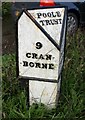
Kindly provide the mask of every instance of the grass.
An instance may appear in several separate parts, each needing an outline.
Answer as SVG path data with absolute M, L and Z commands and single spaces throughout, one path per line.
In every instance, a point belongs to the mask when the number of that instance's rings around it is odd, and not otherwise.
M 72 120 L 78 119 L 76 120 L 85 120 L 85 105 L 84 107 L 85 99 L 85 35 L 80 30 L 73 36 L 67 36 L 66 48 L 65 53 L 65 59 L 62 76 L 61 91 L 59 102 L 57 108 L 58 109 L 53 109 L 49 110 L 46 106 L 41 103 L 37 105 L 38 104 L 34 104 L 28 109 L 26 105 L 26 94 L 24 89 L 21 89 L 21 87 L 18 80 L 16 78 L 16 65 L 15 54 L 11 54 L 2 56 L 3 63 L 2 68 L 2 107 L 3 119 L 5 118 L 12 119 L 10 118 L 15 118 L 18 120 L 20 117 L 20 120 L 28 118 L 31 120 L 42 120 L 46 119 L 51 120 L 69 120 L 73 119 Z

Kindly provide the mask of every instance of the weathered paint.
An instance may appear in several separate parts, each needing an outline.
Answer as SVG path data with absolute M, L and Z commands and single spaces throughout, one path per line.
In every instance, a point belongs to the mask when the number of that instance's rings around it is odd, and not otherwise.
M 46 30 L 48 34 L 52 35 L 51 36 L 55 41 L 56 42 L 58 43 L 56 44 L 60 44 L 60 39 L 62 27 L 63 20 L 64 14 L 64 10 L 66 9 L 62 8 L 63 9 L 59 8 L 56 9 L 55 7 L 54 9 L 52 8 L 51 8 L 47 10 L 46 9 L 38 10 L 40 9 L 36 10 L 29 10 L 31 11 L 28 10 L 37 22 Z M 60 20 L 61 18 L 61 21 L 59 21 Z M 47 21 L 47 26 L 46 24 Z M 58 22 L 58 25 L 57 23 Z M 61 25 L 60 23 L 61 22 Z
M 29 90 L 30 94 L 29 95 L 30 99 L 29 102 L 31 106 L 33 103 L 42 103 L 49 107 L 50 108 L 55 108 L 58 102 L 58 99 L 60 94 L 60 90 L 61 76 L 58 83 L 46 82 L 40 81 L 42 82 L 38 81 L 31 81 L 30 79 L 29 84 Z
M 56 97 L 57 91 L 57 84 L 56 83 L 48 82 L 50 83 L 46 82 L 34 81 L 29 81 L 29 85 L 30 95 L 30 104 L 35 103 L 33 102 L 38 103 L 43 103 L 48 106 L 53 107 L 55 107 L 56 101 L 56 99 L 57 95 Z
M 18 28 L 18 33 L 19 55 L 19 75 L 25 77 L 32 77 L 37 78 L 50 79 L 48 80 L 52 79 L 57 80 L 58 78 L 58 74 L 59 60 L 59 56 L 60 52 L 59 51 L 48 39 L 37 27 L 28 17 L 24 12 L 23 15 L 21 17 L 19 21 Z M 42 48 L 38 49 L 36 47 L 36 43 L 39 42 L 42 44 Z M 42 68 L 42 63 L 45 64 L 47 64 L 47 70 L 46 68 Z M 46 55 L 51 56 L 51 59 L 46 60 Z M 25 61 L 28 62 L 28 66 L 23 66 L 23 65 Z M 53 64 L 53 69 L 49 69 L 49 65 L 52 64 Z M 40 69 L 38 66 L 37 68 L 35 63 L 40 63 Z M 29 63 L 32 62 L 31 65 L 31 66 L 35 66 L 34 67 L 30 67 Z M 34 57 L 34 52 L 36 55 L 36 57 Z M 43 58 L 39 56 L 41 56 L 42 54 Z M 28 56 L 25 55 L 29 54 L 28 55 Z M 56 36 L 57 38 L 57 35 Z
M 47 37 L 35 24 L 24 11 L 18 22 L 18 51 L 19 69 L 19 77 L 28 78 L 29 80 L 29 97 L 30 105 L 33 103 L 38 103 L 40 102 L 50 107 L 55 107 L 59 94 L 60 88 L 61 74 L 59 78 L 59 75 L 61 72 L 63 64 L 64 51 L 65 37 L 65 32 L 66 28 L 64 29 L 63 34 L 64 34 L 62 40 L 60 52 L 57 48 Z M 53 39 L 58 45 L 60 45 L 61 37 L 61 32 L 62 28 L 65 9 L 66 8 L 48 8 L 50 9 L 46 9 L 28 10 L 28 11 L 32 16 L 42 27 Z M 44 23 L 39 21 L 41 21 L 42 20 L 46 22 Z M 61 19 L 61 21 L 57 21 L 56 23 L 56 20 L 58 20 Z M 66 21 L 65 23 L 65 28 L 66 26 Z M 52 82 L 55 80 L 55 83 Z M 45 21 L 48 20 L 48 22 Z

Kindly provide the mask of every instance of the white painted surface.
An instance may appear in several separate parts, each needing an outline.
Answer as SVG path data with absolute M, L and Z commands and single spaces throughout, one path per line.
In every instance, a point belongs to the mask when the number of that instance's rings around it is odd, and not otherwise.
M 30 95 L 29 93 L 30 101 L 29 100 L 30 104 L 31 105 L 34 103 L 42 103 L 49 107 L 50 108 L 55 108 L 58 102 L 58 99 L 60 94 L 60 90 L 61 76 L 58 83 L 47 82 L 33 81 L 30 80 L 29 83 L 29 91 Z
M 30 19 L 25 13 L 23 13 L 18 22 L 18 51 L 19 57 L 18 55 L 19 61 L 19 76 L 22 77 L 28 77 L 28 79 L 35 78 L 37 79 L 35 80 L 29 80 L 29 97 L 30 105 L 32 105 L 32 103 L 38 103 L 40 102 L 46 105 L 51 108 L 56 106 L 57 101 L 56 101 L 58 98 L 60 89 L 60 85 L 61 77 L 58 83 L 53 83 L 49 81 L 52 80 L 56 80 L 57 82 L 58 76 L 59 74 L 63 64 L 62 62 L 63 56 L 63 44 L 60 52 L 51 42 L 41 31 Z M 40 13 L 44 13 L 60 11 L 61 17 L 56 16 L 56 18 L 52 18 L 46 17 L 47 18 L 42 17 L 41 20 L 49 20 L 61 18 L 63 22 L 64 12 L 64 8 L 53 8 L 55 9 L 37 10 L 33 11 L 31 10 L 29 11 L 34 18 L 50 35 L 55 41 L 58 45 L 60 42 L 60 38 L 61 34 L 62 24 L 50 25 L 44 25 L 40 24 L 40 18 L 38 19 L 36 14 L 40 12 Z M 37 42 L 41 43 L 42 47 L 39 49 L 36 48 L 36 44 Z M 38 78 L 47 80 L 48 78 L 49 82 L 40 81 L 36 81 L 38 80 Z M 54 64 L 53 69 L 49 69 L 49 64 Z M 51 55 L 51 59 L 47 60 L 46 57 L 46 55 Z M 42 65 L 43 64 L 47 64 L 48 66 L 47 68 L 43 68 Z M 27 62 L 27 66 L 23 66 L 23 61 L 25 61 Z M 40 67 L 36 67 L 36 63 L 40 63 Z M 33 56 L 34 52 L 37 56 L 38 57 L 33 58 Z M 40 55 L 42 55 L 44 59 L 41 59 Z M 33 68 L 31 65 L 30 67 L 30 62 L 32 62 Z M 28 57 L 27 58 L 26 53 L 28 53 Z M 63 43 L 66 41 L 62 42 Z
M 56 97 L 57 93 L 57 84 L 55 83 L 47 82 L 33 81 L 29 81 L 30 96 L 30 104 L 35 103 L 33 102 L 38 103 L 43 103 L 48 106 L 51 107 L 55 107 L 56 103 L 56 101 L 57 95 Z
M 61 34 L 62 24 L 61 24 L 57 24 L 57 22 L 54 21 L 56 21 L 60 19 L 61 19 L 61 22 L 62 23 L 63 23 L 64 10 L 66 9 L 63 8 L 49 8 L 51 9 L 46 9 L 48 10 L 44 9 L 38 10 L 40 9 L 36 10 L 28 10 L 34 18 L 46 31 L 50 36 L 51 34 L 51 36 L 55 41 L 55 42 L 59 44 L 60 42 L 60 38 Z M 46 25 L 46 21 L 48 20 L 49 21 L 48 25 Z M 58 12 L 61 16 L 59 17 L 57 16 Z M 60 23 L 59 20 L 58 23 L 59 23 Z M 56 17 L 53 17 L 54 16 Z
M 18 28 L 18 36 L 19 52 L 19 75 L 25 77 L 31 77 L 47 79 L 53 79 L 57 80 L 58 79 L 58 75 L 59 59 L 59 51 L 48 39 L 41 31 L 40 29 L 36 27 L 36 26 L 24 12 L 19 21 Z M 38 57 L 42 54 L 43 56 L 50 55 L 52 56 L 52 59 L 50 60 L 43 59 L 43 60 L 41 59 L 33 59 L 31 54 L 31 57 L 32 58 L 27 58 L 26 55 L 26 53 L 30 53 L 30 54 L 36 53 Z M 36 66 L 35 64 L 33 68 L 32 66 L 31 68 L 29 64 L 30 62 L 35 63 L 33 64 L 38 63 L 42 64 L 43 63 L 48 65 L 47 69 L 39 68 L 38 68 L 34 67 Z M 39 42 L 42 44 L 42 48 L 40 49 L 36 49 L 36 43 Z M 27 61 L 28 62 L 28 66 L 26 67 L 23 66 L 23 61 Z M 54 65 L 53 69 L 49 69 L 49 64 L 53 64 Z M 55 34 L 56 36 L 57 38 L 57 34 Z M 59 34 L 61 34 L 60 32 Z M 42 65 L 41 66 L 42 68 Z

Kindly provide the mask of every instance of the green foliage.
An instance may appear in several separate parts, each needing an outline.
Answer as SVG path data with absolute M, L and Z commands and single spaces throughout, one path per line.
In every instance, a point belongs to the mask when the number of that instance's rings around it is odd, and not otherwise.
M 10 14 L 11 4 L 10 2 L 2 2 L 2 15 L 5 16 L 9 15 Z
M 72 36 L 67 36 L 66 48 L 65 53 L 65 59 L 63 71 L 62 76 L 61 93 L 57 109 L 53 109 L 51 110 L 41 103 L 37 104 L 33 104 L 28 111 L 26 104 L 26 95 L 25 90 L 21 89 L 18 79 L 16 79 L 16 65 L 15 56 L 14 54 L 10 55 L 5 55 L 2 57 L 3 63 L 2 69 L 3 73 L 2 72 L 3 86 L 2 85 L 3 92 L 2 96 L 3 100 L 3 118 L 14 118 L 18 119 L 20 118 L 21 120 L 26 118 L 32 120 L 44 120 L 42 119 L 51 120 L 69 120 L 73 119 L 72 120 L 78 119 L 76 120 L 84 120 L 85 118 L 85 105 L 84 107 L 85 99 L 84 95 L 85 93 L 85 80 L 84 82 L 85 76 L 85 35 L 80 31 L 78 31 L 77 34 L 71 37 Z

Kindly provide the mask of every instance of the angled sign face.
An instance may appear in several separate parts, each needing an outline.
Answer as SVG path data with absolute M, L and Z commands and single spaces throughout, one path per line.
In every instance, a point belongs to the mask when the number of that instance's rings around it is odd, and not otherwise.
M 24 11 L 18 21 L 18 71 L 19 71 L 18 75 L 20 78 L 24 78 L 36 80 L 49 81 L 58 82 L 59 75 L 61 71 L 62 65 L 59 65 L 63 62 L 63 58 L 61 54 L 63 54 L 65 53 L 60 51 L 62 50 L 63 52 L 64 48 L 65 39 L 66 23 L 66 12 L 64 7 L 60 7 L 62 8 L 51 8 L 45 9 L 47 8 L 42 9 L 32 10 L 28 10 Z M 63 45 L 62 43 L 63 40 Z M 61 48 L 60 46 L 61 44 Z
M 33 17 L 43 28 L 54 40 L 58 45 L 60 44 L 60 40 L 62 28 L 64 16 L 65 10 L 65 8 L 51 8 L 49 9 L 43 9 L 39 10 L 41 9 L 35 10 L 31 10 L 29 11 L 28 9 L 28 11 Z

